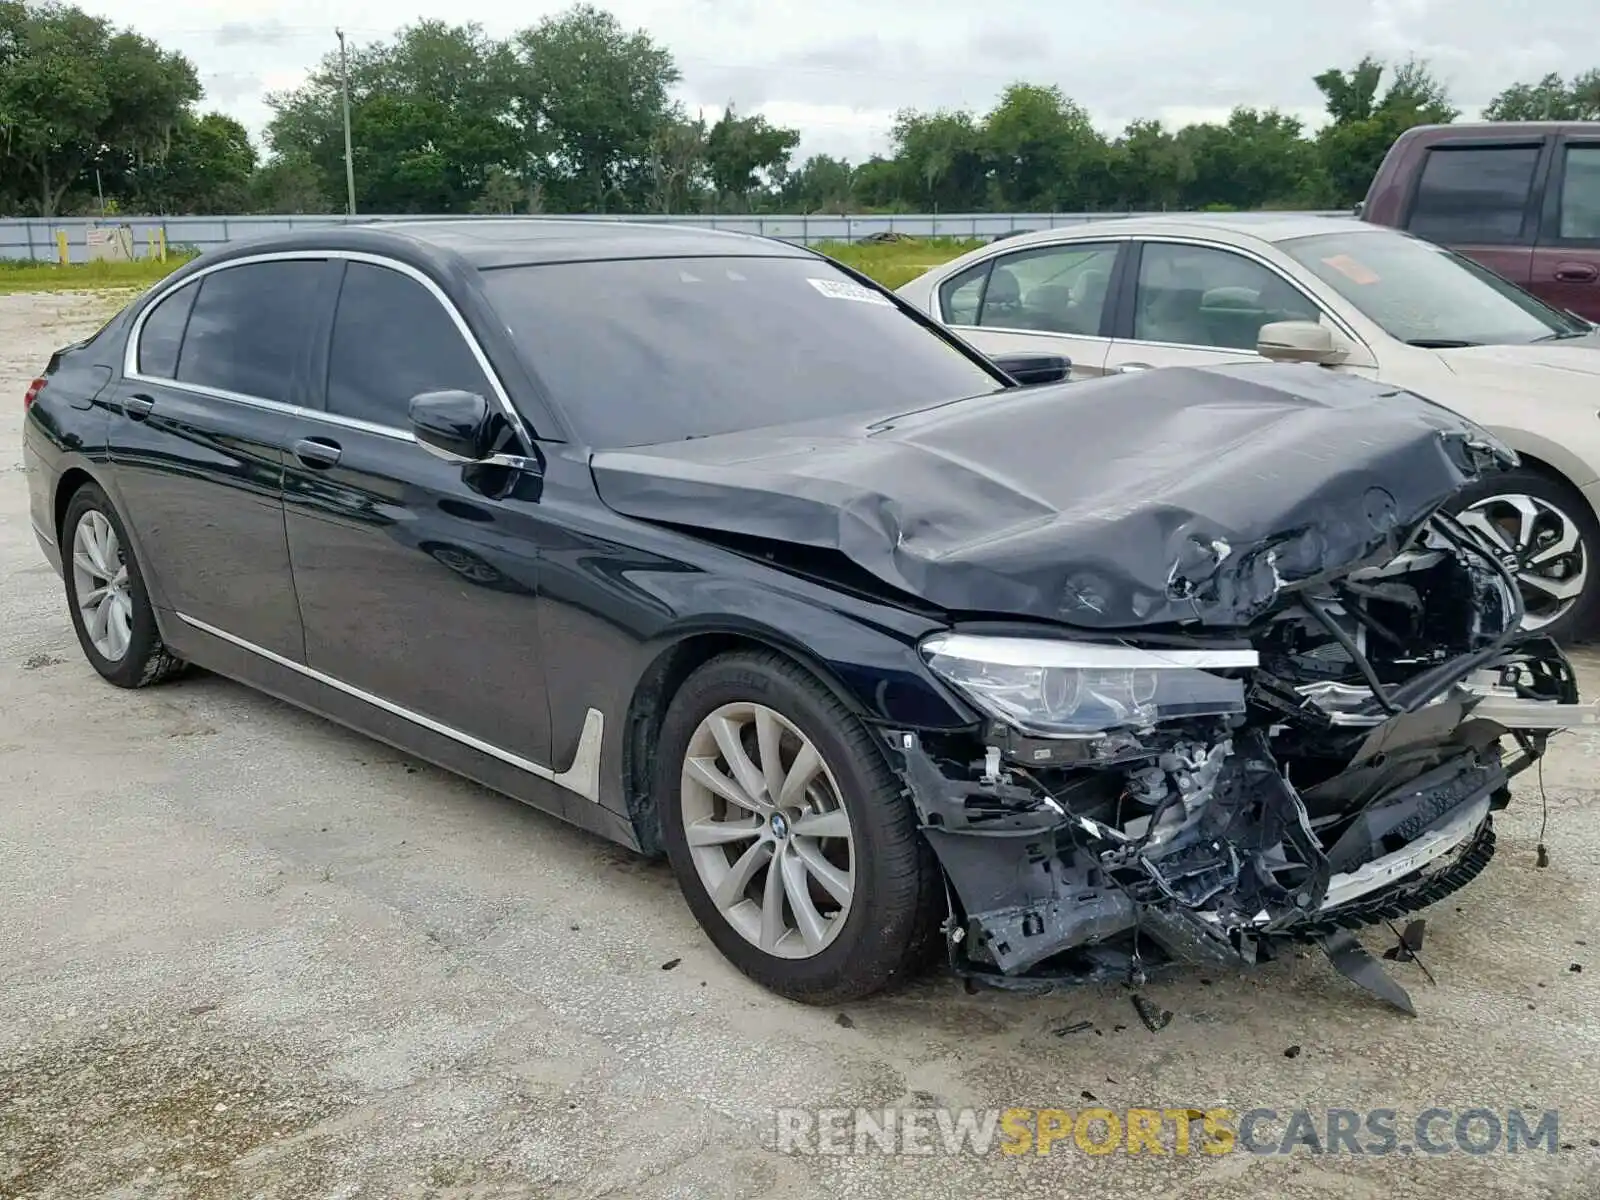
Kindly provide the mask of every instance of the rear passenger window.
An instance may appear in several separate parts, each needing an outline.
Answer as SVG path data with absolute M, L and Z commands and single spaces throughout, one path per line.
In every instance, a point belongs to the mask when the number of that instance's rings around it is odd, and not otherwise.
M 318 287 L 324 276 L 324 262 L 311 260 L 256 263 L 221 269 L 202 278 L 184 336 L 176 377 L 178 381 L 278 402 L 289 402 L 294 371 L 304 353 Z
M 1086 244 L 1072 243 L 1014 253 L 995 259 L 974 325 L 1085 336 L 1099 335 L 1113 267 L 1119 250 L 1119 243 Z
M 944 321 L 949 324 L 970 326 L 976 324 L 984 288 L 992 261 L 988 260 L 969 268 L 945 282 L 940 288 L 940 303 Z
M 397 428 L 409 428 L 409 401 L 419 393 L 441 390 L 463 390 L 490 398 L 491 386 L 456 324 L 439 299 L 418 281 L 397 271 L 360 262 L 350 262 L 340 294 L 331 343 L 327 387 L 327 408 L 332 413 Z
M 198 283 L 190 283 L 178 289 L 157 303 L 144 320 L 138 346 L 137 365 L 140 374 L 169 380 L 175 375 L 185 327 L 199 287 Z
M 1600 241 L 1600 144 L 1569 145 L 1565 152 L 1563 179 L 1560 198 L 1559 237 L 1564 240 Z
M 1419 236 L 1443 244 L 1510 244 L 1523 240 L 1525 214 L 1541 147 L 1532 146 L 1440 147 L 1428 151 L 1408 223 L 1409 230 Z

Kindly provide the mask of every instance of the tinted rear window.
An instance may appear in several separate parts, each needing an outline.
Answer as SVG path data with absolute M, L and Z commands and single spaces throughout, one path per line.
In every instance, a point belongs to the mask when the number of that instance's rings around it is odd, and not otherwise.
M 324 261 L 270 261 L 226 267 L 204 277 L 190 316 L 178 363 L 177 380 L 278 402 L 288 401 L 293 372 L 307 348 L 306 342 L 318 286 L 326 279 Z
M 1410 231 L 1426 239 L 1446 243 L 1507 244 L 1522 238 L 1525 213 L 1540 148 L 1533 146 L 1439 147 L 1428 151 L 1408 225 Z
M 897 412 L 993 391 L 1001 384 L 982 367 L 874 291 L 864 288 L 824 260 L 794 258 L 683 258 L 553 264 L 485 271 L 487 293 L 529 364 L 585 442 L 597 448 L 642 445 L 852 413 Z
M 179 351 L 191 308 L 199 288 L 198 283 L 188 283 L 165 298 L 150 311 L 143 324 L 138 347 L 138 365 L 140 373 L 148 376 L 171 379 L 176 371 Z

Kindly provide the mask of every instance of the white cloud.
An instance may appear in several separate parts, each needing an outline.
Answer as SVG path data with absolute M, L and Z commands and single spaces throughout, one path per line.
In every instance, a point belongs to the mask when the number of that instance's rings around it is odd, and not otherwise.
M 1459 106 L 1471 114 L 1506 85 L 1554 71 L 1569 76 L 1594 66 L 1600 37 L 1600 5 L 1516 6 L 1501 0 L 1369 0 L 1355 8 L 1264 0 L 1124 0 L 1087 11 L 1046 0 L 814 0 L 804 7 L 751 0 L 618 0 L 608 5 L 627 26 L 644 28 L 675 53 L 684 76 L 680 98 L 712 115 L 728 102 L 802 130 L 801 154 L 827 152 L 856 158 L 886 149 L 894 112 L 903 107 L 988 107 L 1006 84 L 1020 79 L 1059 85 L 1112 133 L 1134 117 L 1156 116 L 1173 124 L 1220 117 L 1235 105 L 1276 106 L 1316 124 L 1322 105 L 1311 76 L 1331 66 L 1350 67 L 1368 51 L 1393 60 L 1412 54 L 1431 60 Z M 564 0 L 421 0 L 402 15 L 382 0 L 78 0 L 87 7 L 188 53 L 208 83 L 209 101 L 260 133 L 269 115 L 261 98 L 267 90 L 295 85 L 320 55 L 336 50 L 336 25 L 354 42 L 380 40 L 404 22 L 427 17 L 479 23 L 500 36 L 568 7 Z

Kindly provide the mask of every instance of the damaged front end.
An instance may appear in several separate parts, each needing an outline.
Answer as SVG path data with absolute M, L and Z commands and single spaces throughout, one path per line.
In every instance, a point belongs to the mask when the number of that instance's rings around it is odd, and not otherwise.
M 1321 943 L 1340 971 L 1409 1013 L 1410 1001 L 1362 950 L 1348 930 L 1415 911 L 1457 890 L 1484 868 L 1494 850 L 1492 813 L 1509 802 L 1508 780 L 1536 760 L 1553 730 L 1597 721 L 1593 706 L 1580 705 L 1571 665 L 1550 638 L 1519 632 L 1522 613 L 1515 581 L 1473 532 L 1438 511 L 1424 520 L 1395 559 L 1285 589 L 1251 625 L 1225 637 L 1073 641 L 965 628 L 928 639 L 922 650 L 931 670 L 987 715 L 981 731 L 965 736 L 889 732 L 890 748 L 949 883 L 951 960 L 962 972 L 1004 985 L 1140 976 L 1157 964 L 1184 961 L 1261 962 L 1285 941 Z

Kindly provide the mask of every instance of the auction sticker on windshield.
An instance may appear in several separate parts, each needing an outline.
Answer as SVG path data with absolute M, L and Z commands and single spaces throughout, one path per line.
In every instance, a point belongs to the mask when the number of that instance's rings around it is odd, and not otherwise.
M 816 278 L 808 278 L 807 282 L 823 295 L 835 299 L 851 300 L 891 307 L 893 302 L 866 287 L 851 281 Z
M 1322 259 L 1324 264 L 1338 271 L 1359 285 L 1371 285 L 1381 281 L 1380 275 L 1348 254 L 1341 254 Z

